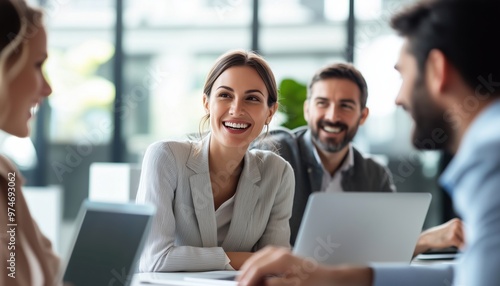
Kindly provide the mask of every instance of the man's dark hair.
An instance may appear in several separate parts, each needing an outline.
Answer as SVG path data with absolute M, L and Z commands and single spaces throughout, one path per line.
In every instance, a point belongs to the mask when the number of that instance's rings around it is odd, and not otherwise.
M 391 26 L 402 36 L 407 38 L 409 43 L 408 48 L 410 53 L 415 56 L 421 75 L 425 70 L 425 65 L 430 51 L 434 49 L 440 50 L 451 64 L 456 68 L 468 86 L 472 89 L 483 94 L 488 91 L 492 94 L 500 95 L 500 43 L 498 36 L 500 25 L 500 0 L 432 0 L 430 1 L 422 1 L 402 11 L 391 19 Z
M 360 91 L 360 101 L 361 109 L 364 109 L 366 107 L 367 97 L 368 97 L 367 84 L 365 80 L 360 71 L 355 68 L 352 64 L 340 63 L 336 63 L 327 66 L 317 71 L 313 77 L 309 85 L 308 92 L 308 100 L 311 95 L 311 90 L 314 84 L 319 81 L 329 79 L 346 79 L 351 81 L 355 83 L 358 87 Z

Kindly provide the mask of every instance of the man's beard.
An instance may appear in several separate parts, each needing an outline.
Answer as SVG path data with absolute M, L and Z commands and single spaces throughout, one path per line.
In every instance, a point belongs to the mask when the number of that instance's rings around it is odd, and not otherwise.
M 411 99 L 411 111 L 415 122 L 415 126 L 412 137 L 412 143 L 417 149 L 426 150 L 433 150 L 446 149 L 451 146 L 452 129 L 451 124 L 445 121 L 444 116 L 445 110 L 438 106 L 432 101 L 430 93 L 426 86 L 423 75 L 419 75 L 415 83 Z
M 315 129 L 311 128 L 312 139 L 316 146 L 323 150 L 327 152 L 333 153 L 338 152 L 342 150 L 351 142 L 355 135 L 356 135 L 361 117 L 352 129 L 351 129 L 345 124 L 341 122 L 337 122 L 333 123 L 322 120 L 319 121 Z M 341 128 L 341 132 L 345 130 L 345 134 L 343 138 L 339 143 L 337 139 L 332 138 L 328 138 L 325 140 L 321 140 L 319 137 L 319 130 L 324 126 L 328 126 L 337 128 Z

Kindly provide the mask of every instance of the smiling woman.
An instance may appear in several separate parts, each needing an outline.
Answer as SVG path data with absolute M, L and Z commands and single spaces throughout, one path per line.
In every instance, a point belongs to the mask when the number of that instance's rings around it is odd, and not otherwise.
M 220 56 L 209 73 L 204 88 L 203 102 L 206 113 L 205 119 L 210 121 L 210 131 L 200 142 L 186 141 L 165 141 L 155 143 L 148 148 L 144 158 L 137 202 L 155 204 L 158 211 L 140 263 L 140 271 L 197 271 L 239 268 L 253 252 L 267 245 L 277 245 L 289 247 L 290 228 L 288 222 L 291 215 L 294 186 L 293 169 L 281 157 L 269 151 L 247 150 L 250 144 L 271 120 L 277 109 L 277 90 L 274 76 L 263 58 L 251 52 L 232 51 Z
M 267 91 L 266 86 L 260 76 L 253 68 L 246 66 L 233 66 L 224 71 L 213 84 L 211 92 L 204 95 L 203 101 L 206 112 L 210 119 L 210 123 L 212 134 L 212 140 L 217 140 L 220 145 L 227 148 L 236 148 L 241 147 L 246 148 L 262 131 L 263 126 L 268 124 L 276 110 L 277 105 L 275 97 L 273 100 Z M 268 98 L 271 98 L 271 103 L 266 102 Z
M 203 89 L 204 93 L 204 102 L 206 114 L 204 121 L 210 119 L 210 113 L 207 107 L 207 103 L 212 94 L 216 93 L 216 97 L 221 91 L 227 90 L 223 96 L 228 96 L 227 91 L 234 93 L 235 91 L 230 87 L 221 84 L 222 81 L 242 81 L 243 78 L 246 81 L 251 79 L 251 82 L 246 85 L 255 87 L 255 89 L 249 89 L 244 92 L 255 96 L 250 96 L 249 100 L 254 100 L 267 105 L 270 109 L 272 118 L 277 109 L 277 90 L 276 81 L 270 68 L 263 58 L 253 53 L 248 53 L 244 51 L 232 51 L 220 57 L 209 73 Z M 231 72 L 226 72 L 229 68 L 233 68 Z M 265 122 L 268 126 L 271 118 Z M 234 70 L 234 68 L 239 68 L 238 70 Z
M 28 9 L 26 13 L 28 25 L 21 25 L 18 19 L 17 24 L 2 24 L 5 35 L 2 40 L 7 39 L 13 39 L 9 42 L 3 42 L 0 44 L 3 49 L 1 64 L 2 92 L 5 93 L 2 100 L 2 118 L 0 127 L 5 131 L 14 135 L 22 137 L 27 136 L 29 132 L 27 123 L 32 114 L 33 108 L 40 104 L 43 98 L 48 96 L 51 92 L 51 89 L 44 77 L 42 70 L 42 65 L 47 57 L 47 39 L 44 27 L 41 23 L 42 14 L 37 11 Z M 14 32 L 13 28 L 20 29 L 18 33 Z M 6 17 L 11 18 L 12 14 Z
M 33 115 L 33 110 L 52 92 L 42 72 L 42 66 L 47 56 L 46 36 L 44 27 L 41 21 L 42 13 L 27 6 L 23 1 L 16 1 L 0 0 L 0 129 L 12 135 L 23 137 L 29 136 L 28 122 Z M 20 173 L 15 168 L 6 158 L 0 156 L 0 285 L 55 285 L 60 263 L 51 248 L 51 243 L 40 231 L 38 227 L 31 217 L 21 189 L 23 180 Z
M 8 88 L 7 92 L 10 96 L 8 102 L 9 107 L 5 112 L 4 119 L 1 126 L 3 130 L 13 135 L 21 137 L 25 137 L 29 135 L 28 119 L 32 117 L 35 109 L 42 101 L 46 97 L 51 93 L 51 89 L 43 75 L 42 70 L 42 65 L 47 57 L 46 44 L 46 34 L 44 28 L 40 27 L 29 40 L 30 44 L 25 46 L 20 53 L 15 53 L 10 60 L 7 60 L 5 70 L 7 70 L 6 76 L 8 81 Z

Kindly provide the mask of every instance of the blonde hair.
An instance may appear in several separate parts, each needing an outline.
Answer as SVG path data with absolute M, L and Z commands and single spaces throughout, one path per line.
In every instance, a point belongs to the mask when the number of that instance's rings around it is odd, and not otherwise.
M 0 10 L 6 15 L 1 15 L 0 20 L 0 24 L 3 28 L 0 34 L 0 124 L 2 123 L 9 107 L 9 102 L 10 84 L 19 74 L 26 63 L 29 51 L 26 47 L 30 38 L 34 36 L 43 25 L 42 22 L 43 15 L 40 10 L 30 7 L 22 0 L 0 0 Z

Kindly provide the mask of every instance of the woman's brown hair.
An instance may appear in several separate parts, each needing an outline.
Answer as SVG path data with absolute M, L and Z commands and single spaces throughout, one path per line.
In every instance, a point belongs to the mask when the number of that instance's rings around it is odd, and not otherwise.
M 259 55 L 252 51 L 236 50 L 232 50 L 224 54 L 217 59 L 214 65 L 208 74 L 204 86 L 203 91 L 207 98 L 210 98 L 212 88 L 216 80 L 223 72 L 232 67 L 239 66 L 245 66 L 253 68 L 259 75 L 265 84 L 268 94 L 267 105 L 270 107 L 277 103 L 278 97 L 278 91 L 276 81 L 273 73 L 267 62 Z M 200 137 L 202 134 L 202 127 L 205 125 L 209 118 L 209 113 L 203 117 L 203 118 L 200 124 Z

